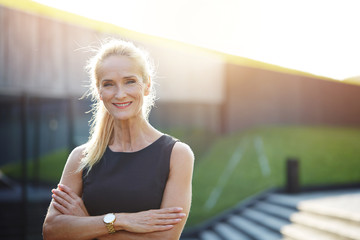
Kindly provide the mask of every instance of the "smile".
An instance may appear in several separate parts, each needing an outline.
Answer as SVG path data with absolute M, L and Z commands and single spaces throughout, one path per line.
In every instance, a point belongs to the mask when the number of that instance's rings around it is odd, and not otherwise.
M 118 108 L 125 108 L 131 104 L 133 102 L 128 102 L 124 103 L 114 103 L 112 104 Z

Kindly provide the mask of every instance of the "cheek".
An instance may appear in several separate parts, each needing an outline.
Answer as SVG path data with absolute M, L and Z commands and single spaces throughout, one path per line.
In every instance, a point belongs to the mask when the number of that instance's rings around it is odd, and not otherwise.
M 108 89 L 104 90 L 106 89 L 102 89 L 99 91 L 99 95 L 101 100 L 105 100 L 113 95 L 113 91 L 112 91 Z
M 144 95 L 144 86 L 143 88 L 142 84 L 138 84 L 134 85 L 130 87 L 129 87 L 127 92 L 131 95 L 139 97 L 140 96 Z

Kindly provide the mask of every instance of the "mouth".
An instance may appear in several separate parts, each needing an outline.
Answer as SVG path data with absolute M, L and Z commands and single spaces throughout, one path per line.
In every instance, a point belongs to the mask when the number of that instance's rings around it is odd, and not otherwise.
M 125 102 L 123 103 L 113 103 L 114 106 L 118 108 L 123 109 L 129 106 L 129 104 L 130 106 L 132 102 Z

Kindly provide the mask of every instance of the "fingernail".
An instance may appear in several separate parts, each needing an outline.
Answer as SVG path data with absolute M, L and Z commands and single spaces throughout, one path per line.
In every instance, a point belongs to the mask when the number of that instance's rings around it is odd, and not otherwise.
M 187 215 L 184 213 L 180 213 L 181 218 L 182 217 L 185 217 Z

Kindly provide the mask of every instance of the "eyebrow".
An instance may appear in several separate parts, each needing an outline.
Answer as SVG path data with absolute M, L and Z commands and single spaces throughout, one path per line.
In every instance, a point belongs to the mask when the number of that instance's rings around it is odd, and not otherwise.
M 139 79 L 138 78 L 136 75 L 131 75 L 129 76 L 125 76 L 124 79 L 133 78 Z
M 123 79 L 129 79 L 134 78 L 138 79 L 138 76 L 134 75 L 131 75 L 123 77 Z M 113 81 L 113 79 L 101 79 L 101 82 L 108 81 Z
M 101 79 L 101 82 L 112 81 L 114 80 L 108 79 Z

